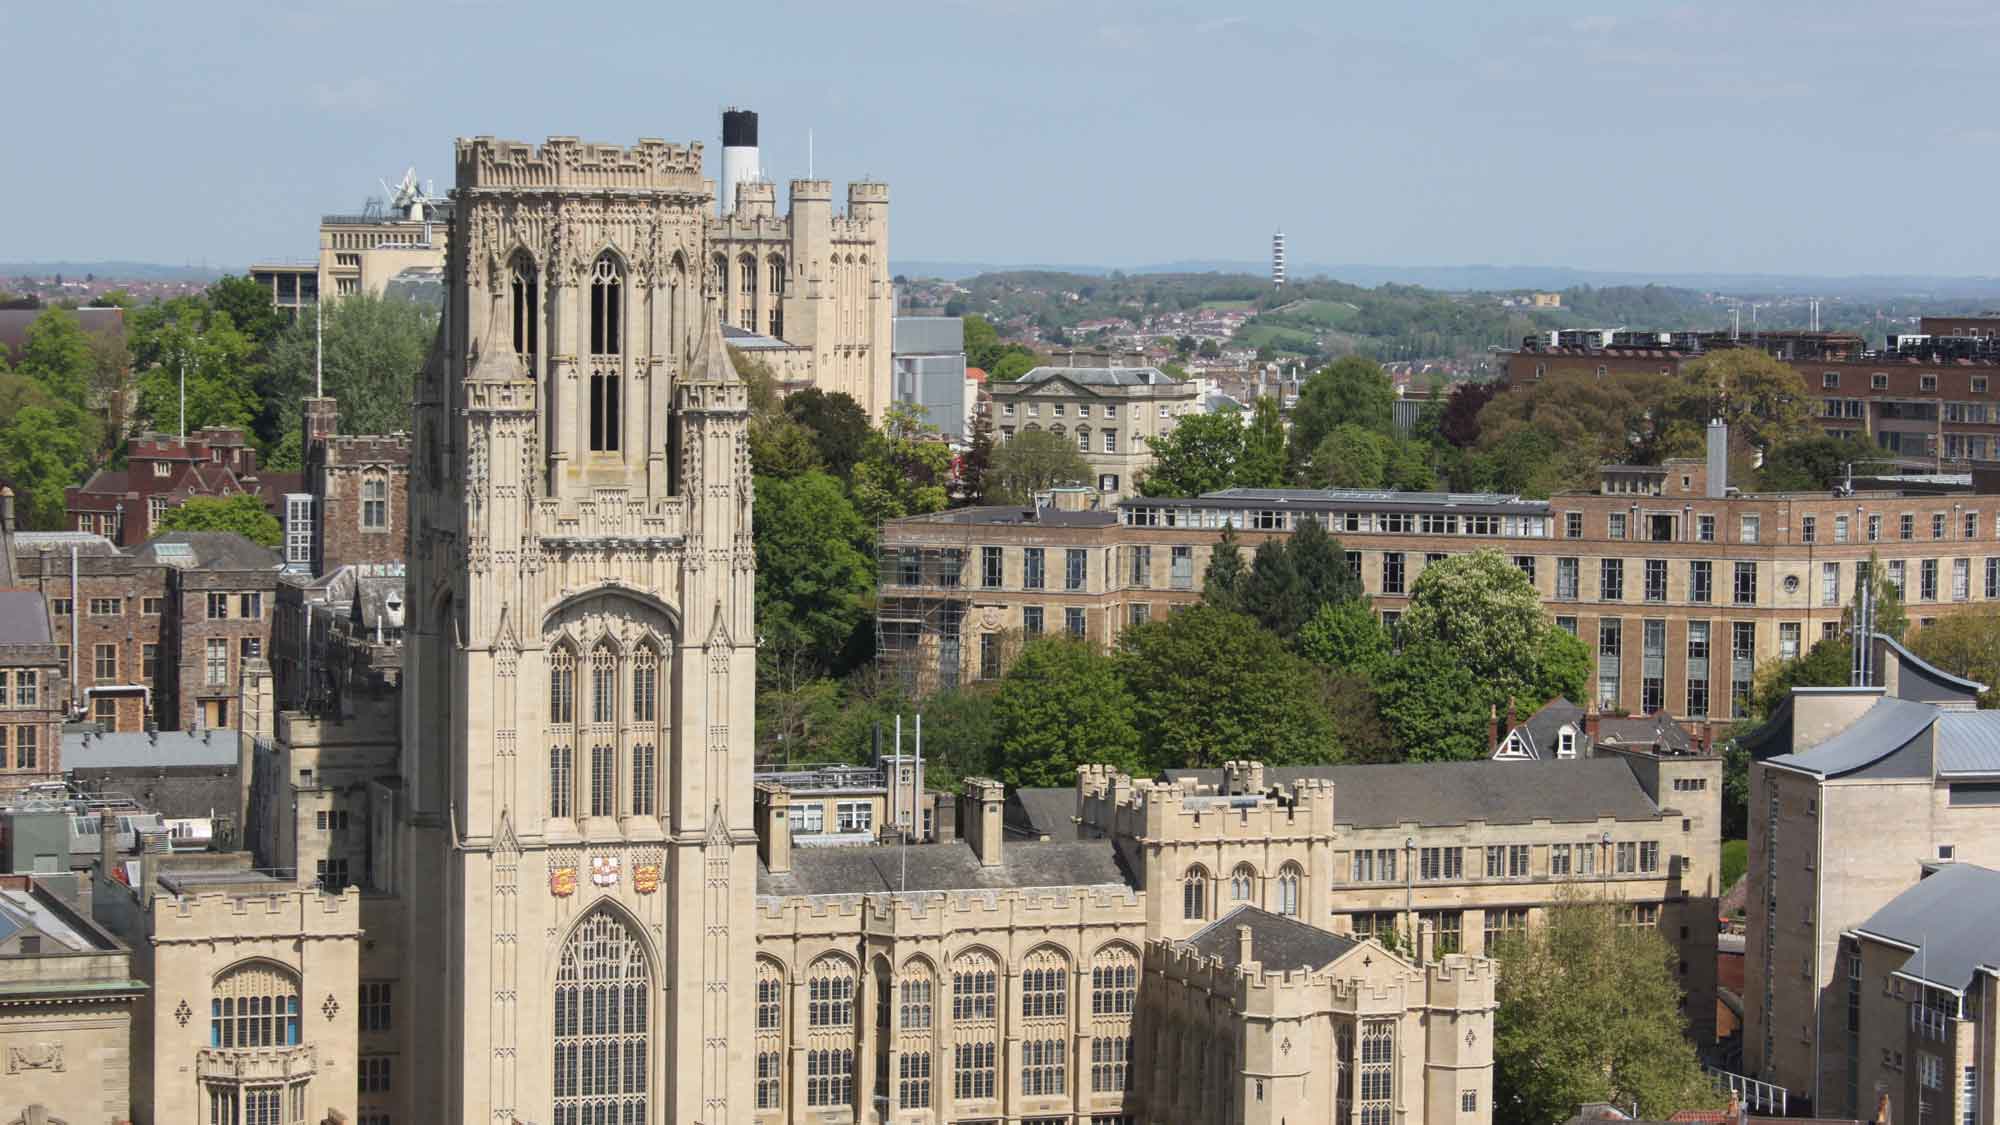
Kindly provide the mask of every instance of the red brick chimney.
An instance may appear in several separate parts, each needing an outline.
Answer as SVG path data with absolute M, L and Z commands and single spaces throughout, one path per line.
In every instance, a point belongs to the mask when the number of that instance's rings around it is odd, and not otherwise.
M 1489 752 L 1497 751 L 1499 736 L 1499 729 L 1497 705 L 1489 705 Z

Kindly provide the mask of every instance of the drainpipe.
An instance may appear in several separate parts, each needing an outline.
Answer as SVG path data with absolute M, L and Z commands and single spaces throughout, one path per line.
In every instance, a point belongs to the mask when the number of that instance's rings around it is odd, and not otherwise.
M 76 667 L 78 654 L 80 608 L 77 601 L 79 592 L 78 568 L 79 548 L 74 542 L 71 547 L 70 572 L 70 608 L 71 637 L 67 672 L 71 697 L 71 712 L 76 715 L 80 706 L 77 684 L 78 680 Z

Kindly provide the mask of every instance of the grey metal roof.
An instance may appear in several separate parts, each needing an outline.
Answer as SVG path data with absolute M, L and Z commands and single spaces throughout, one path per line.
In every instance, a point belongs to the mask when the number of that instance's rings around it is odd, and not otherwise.
M 759 866 L 758 894 L 775 896 L 849 894 L 895 891 L 941 891 L 1118 885 L 1135 889 L 1138 881 L 1122 866 L 1110 841 L 1046 842 L 1007 841 L 1003 846 L 1001 865 L 983 868 L 965 840 L 958 841 L 901 848 L 875 845 L 851 847 L 793 848 L 789 873 L 773 873 Z M 907 883 L 904 879 L 903 862 L 907 861 Z
M 66 552 L 76 546 L 80 555 L 87 557 L 107 557 L 119 554 L 117 546 L 104 536 L 92 533 L 68 531 L 17 531 L 13 535 L 16 554 L 29 554 L 45 550 Z
M 1938 769 L 1939 774 L 2000 774 L 2000 710 L 1962 712 L 1941 710 L 1937 715 Z
M 93 733 L 64 733 L 62 765 L 69 770 L 87 770 L 158 766 L 234 766 L 238 764 L 238 736 L 233 732 L 162 731 L 152 734 L 141 732 Z
M 1319 969 L 1360 945 L 1356 939 L 1251 906 L 1242 906 L 1195 933 L 1181 944 L 1205 956 L 1220 958 L 1228 970 L 1241 964 L 1239 928 L 1248 927 L 1251 932 L 1251 957 L 1267 971 L 1282 972 Z
M 1431 508 L 1478 513 L 1548 514 L 1550 501 L 1524 499 L 1515 494 L 1405 491 L 1382 489 L 1259 489 L 1234 487 L 1187 498 L 1126 498 L 1119 503 L 1121 507 L 1141 506 L 1214 507 L 1240 508 L 1282 506 L 1314 510 L 1362 511 Z
M 1626 764 L 1614 758 L 1573 761 L 1490 761 L 1372 764 L 1266 768 L 1266 784 L 1289 785 L 1306 778 L 1331 780 L 1335 785 L 1335 822 L 1352 828 L 1385 828 L 1413 822 L 1423 827 L 1451 826 L 1480 821 L 1491 824 L 1590 822 L 1606 816 L 1622 821 L 1655 821 L 1661 812 Z M 1222 782 L 1222 770 L 1167 770 L 1169 780 L 1189 778 L 1214 786 Z
M 1186 385 L 1174 379 L 1155 367 L 1089 368 L 1046 365 L 1033 368 L 1012 384 L 1017 393 L 1024 393 L 1036 384 L 1058 378 L 1080 386 L 1093 387 L 1120 387 L 1157 386 L 1175 388 Z M 1000 384 L 999 388 L 1007 388 L 1009 384 Z
M 1968 864 L 1952 864 L 1938 870 L 1888 902 L 1853 932 L 1889 940 L 1916 950 L 1898 970 L 1902 974 L 1954 991 L 1962 991 L 1980 968 L 2000 970 L 2000 872 Z
M 1940 713 L 1934 706 L 1883 696 L 1849 726 L 1822 742 L 1804 751 L 1774 756 L 1766 760 L 1771 765 L 1831 778 L 1853 773 L 1890 757 L 1925 733 Z
M 793 348 L 799 346 L 771 336 L 729 325 L 723 325 L 722 332 L 725 342 L 730 347 L 749 351 Z
M 46 601 L 41 593 L 27 590 L 0 590 L 0 644 L 18 645 L 52 643 Z
M 989 506 L 956 509 L 916 516 L 904 517 L 891 523 L 959 523 L 985 526 L 1030 525 L 1061 527 L 1102 527 L 1117 524 L 1119 517 L 1115 511 L 1103 509 L 1072 511 L 1053 509 L 1037 510 L 1020 506 Z
M 1988 689 L 1987 685 L 1956 675 L 1937 667 L 1918 656 L 1894 638 L 1882 633 L 1874 633 L 1874 637 L 1888 646 L 1894 651 L 1906 672 L 1914 670 L 1937 690 L 1920 695 L 1912 695 L 1911 685 L 1899 684 L 1898 695 L 1907 698 L 1923 698 L 1934 702 L 1959 701 L 1970 702 L 1972 698 Z

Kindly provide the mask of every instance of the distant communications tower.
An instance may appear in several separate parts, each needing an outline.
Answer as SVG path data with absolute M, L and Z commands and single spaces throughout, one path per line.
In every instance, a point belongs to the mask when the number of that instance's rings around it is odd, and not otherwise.
M 1286 277 L 1285 248 L 1285 237 L 1281 229 L 1272 236 L 1272 279 L 1274 287 L 1281 288 L 1285 285 Z

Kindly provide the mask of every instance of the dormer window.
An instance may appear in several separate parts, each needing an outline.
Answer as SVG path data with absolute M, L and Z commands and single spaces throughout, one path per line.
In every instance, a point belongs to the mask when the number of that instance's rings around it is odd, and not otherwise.
M 1557 759 L 1572 759 L 1577 756 L 1576 733 L 1573 728 L 1565 726 L 1559 731 L 1557 747 Z

